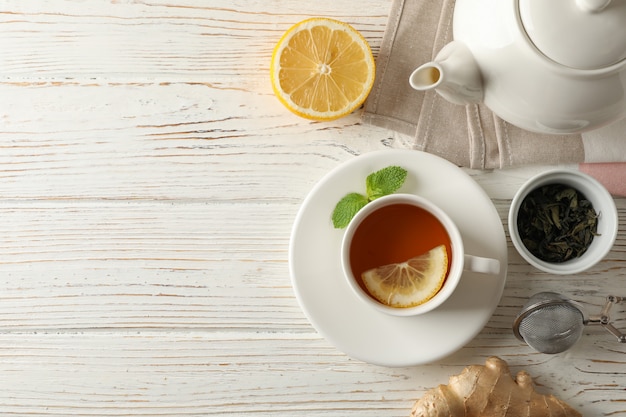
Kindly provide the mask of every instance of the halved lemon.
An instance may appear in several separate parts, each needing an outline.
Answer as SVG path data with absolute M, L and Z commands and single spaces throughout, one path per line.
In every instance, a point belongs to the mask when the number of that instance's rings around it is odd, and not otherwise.
M 448 267 L 448 255 L 445 245 L 440 245 L 421 255 L 412 258 L 404 262 L 386 265 L 371 269 L 362 274 L 362 280 L 370 294 L 382 303 L 394 307 L 413 307 L 424 303 L 434 297 L 441 288 L 446 278 Z
M 297 115 L 314 120 L 333 120 L 351 113 L 365 101 L 373 85 L 375 74 L 375 63 L 369 45 L 360 33 L 348 24 L 330 18 L 311 18 L 296 24 L 286 31 L 275 47 L 272 56 L 270 70 L 273 90 L 280 101 L 290 110 Z

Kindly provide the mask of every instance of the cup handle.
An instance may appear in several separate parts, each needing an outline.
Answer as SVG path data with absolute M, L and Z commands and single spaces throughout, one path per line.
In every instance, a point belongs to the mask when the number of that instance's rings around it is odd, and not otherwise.
M 501 266 L 500 265 L 500 261 L 492 258 L 488 258 L 465 254 L 464 257 L 464 269 L 469 271 L 488 274 L 492 275 L 499 274 Z

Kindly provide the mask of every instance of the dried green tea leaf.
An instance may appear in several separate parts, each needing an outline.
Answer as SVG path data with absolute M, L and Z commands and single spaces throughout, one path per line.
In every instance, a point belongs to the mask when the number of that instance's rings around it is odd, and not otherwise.
M 581 193 L 572 187 L 561 184 L 550 184 L 535 189 L 525 198 L 520 207 L 517 223 L 519 232 L 523 243 L 533 255 L 545 261 L 559 263 L 581 256 L 588 249 L 597 233 L 597 222 L 598 216 L 589 200 Z

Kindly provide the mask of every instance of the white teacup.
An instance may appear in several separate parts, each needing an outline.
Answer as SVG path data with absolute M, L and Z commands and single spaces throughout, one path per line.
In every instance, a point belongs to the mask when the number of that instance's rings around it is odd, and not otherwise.
M 358 298 L 371 307 L 385 313 L 397 316 L 412 316 L 428 312 L 440 306 L 453 294 L 460 280 L 464 270 L 493 275 L 500 273 L 500 260 L 475 256 L 465 253 L 462 237 L 456 225 L 444 211 L 432 202 L 420 196 L 409 194 L 392 194 L 377 199 L 369 203 L 356 214 L 347 227 L 342 242 L 341 259 L 344 275 L 349 285 Z M 394 307 L 378 301 L 365 289 L 358 271 L 353 271 L 353 266 L 361 271 L 391 263 L 402 262 L 427 251 L 438 244 L 442 236 L 447 237 L 449 264 L 447 275 L 442 287 L 433 297 L 421 304 L 411 307 Z M 414 229 L 422 227 L 413 211 L 421 213 L 419 208 L 427 212 L 423 217 L 424 227 L 433 227 L 432 233 L 420 236 Z M 399 243 L 402 238 L 426 248 L 423 252 L 410 254 L 402 252 L 410 251 L 405 243 Z M 380 253 L 388 250 L 395 253 L 383 264 L 377 257 L 382 258 L 387 255 Z M 377 239 L 371 237 L 381 231 L 387 236 Z M 367 255 L 350 253 L 354 251 L 364 251 Z M 368 238 L 364 238 L 365 233 L 372 234 Z M 357 239 L 353 239 L 358 230 Z M 381 246 L 380 241 L 386 242 Z M 407 205 L 412 207 L 399 207 Z

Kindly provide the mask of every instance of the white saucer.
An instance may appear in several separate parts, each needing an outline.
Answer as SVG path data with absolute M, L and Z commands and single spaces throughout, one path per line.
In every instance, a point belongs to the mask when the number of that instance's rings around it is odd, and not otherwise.
M 412 150 L 383 150 L 364 154 L 339 166 L 326 175 L 312 190 L 305 200 L 295 220 L 291 236 L 289 259 L 292 283 L 299 303 L 312 324 L 323 337 L 349 356 L 369 363 L 386 366 L 405 366 L 429 363 L 442 358 L 461 348 L 476 336 L 487 323 L 500 300 L 506 279 L 507 259 L 507 244 L 500 216 L 484 190 L 462 170 L 448 161 L 434 155 Z M 500 275 L 490 276 L 466 271 L 454 295 L 438 309 L 420 316 L 410 317 L 395 317 L 371 309 L 355 296 L 343 277 L 340 260 L 340 247 L 344 230 L 335 229 L 332 224 L 331 214 L 337 202 L 348 192 L 365 193 L 365 179 L 369 174 L 390 165 L 400 165 L 409 172 L 406 182 L 398 192 L 413 193 L 430 199 L 444 209 L 457 224 L 462 235 L 466 251 L 471 254 L 499 259 L 502 266 Z

